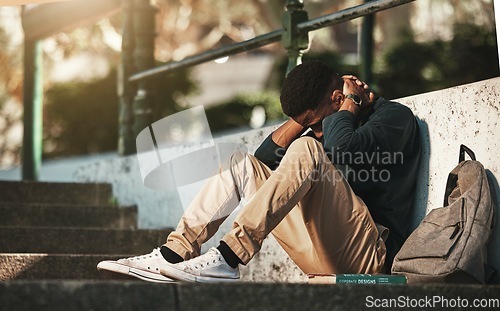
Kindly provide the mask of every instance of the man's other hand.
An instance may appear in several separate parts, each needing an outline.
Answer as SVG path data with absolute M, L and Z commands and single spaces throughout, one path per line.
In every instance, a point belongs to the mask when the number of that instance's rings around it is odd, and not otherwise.
M 360 80 L 356 76 L 352 75 L 345 75 L 342 77 L 344 80 L 344 87 L 343 91 L 344 95 L 351 94 L 356 94 L 361 98 L 364 103 L 370 103 L 374 101 L 375 95 L 373 91 L 369 88 L 368 84 Z

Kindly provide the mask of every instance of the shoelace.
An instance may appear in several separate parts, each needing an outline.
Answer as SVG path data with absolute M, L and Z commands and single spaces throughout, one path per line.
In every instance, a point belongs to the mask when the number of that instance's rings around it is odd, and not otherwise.
M 205 256 L 201 256 L 196 258 L 191 261 L 195 265 L 192 267 L 198 270 L 205 267 L 206 266 L 210 266 L 211 263 L 214 264 L 218 261 L 221 261 L 222 259 L 221 255 L 219 254 L 214 250 L 210 249 Z M 202 258 L 204 257 L 209 254 L 211 255 L 210 257 L 212 258 Z
M 145 255 L 142 255 L 126 258 L 124 260 L 132 261 L 136 260 L 136 261 L 140 260 L 144 260 L 150 258 L 154 257 L 152 256 L 158 257 L 159 249 L 160 248 L 156 248 L 150 253 Z

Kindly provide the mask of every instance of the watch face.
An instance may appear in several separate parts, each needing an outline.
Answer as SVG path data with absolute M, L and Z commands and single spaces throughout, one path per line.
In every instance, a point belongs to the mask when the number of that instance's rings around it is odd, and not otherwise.
M 362 101 L 358 95 L 354 94 L 349 94 L 345 97 L 348 98 L 352 99 L 355 104 L 359 106 L 361 106 L 362 102 Z

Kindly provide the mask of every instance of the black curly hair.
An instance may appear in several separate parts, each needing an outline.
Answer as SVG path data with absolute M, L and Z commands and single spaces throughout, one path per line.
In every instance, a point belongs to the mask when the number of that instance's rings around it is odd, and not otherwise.
M 290 117 L 295 117 L 303 113 L 309 109 L 315 109 L 324 98 L 332 91 L 331 87 L 342 89 L 342 79 L 323 62 L 315 61 L 308 61 L 296 67 L 288 74 L 283 83 L 280 96 L 283 113 Z

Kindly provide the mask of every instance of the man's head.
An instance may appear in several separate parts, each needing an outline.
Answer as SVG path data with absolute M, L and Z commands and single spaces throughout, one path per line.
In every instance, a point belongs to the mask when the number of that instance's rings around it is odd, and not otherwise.
M 302 116 L 307 113 L 319 110 L 328 109 L 324 113 L 331 113 L 330 108 L 335 110 L 335 107 L 331 107 L 334 100 L 335 95 L 342 96 L 342 92 L 343 80 L 326 65 L 318 61 L 308 61 L 298 66 L 291 71 L 285 79 L 282 88 L 280 98 L 283 111 L 285 114 L 294 119 Z

